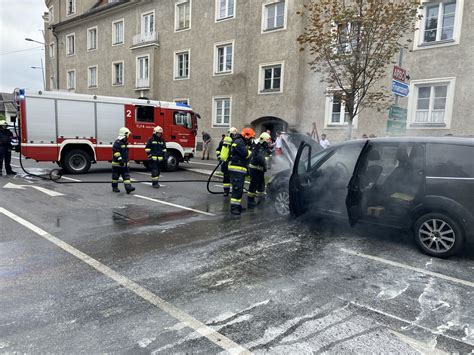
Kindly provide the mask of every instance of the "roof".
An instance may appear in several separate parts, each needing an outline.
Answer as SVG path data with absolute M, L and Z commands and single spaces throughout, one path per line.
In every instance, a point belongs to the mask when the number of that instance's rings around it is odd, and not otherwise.
M 463 137 L 448 136 L 440 137 L 418 137 L 405 136 L 401 137 L 389 137 L 366 139 L 361 139 L 353 140 L 341 143 L 336 145 L 352 144 L 359 142 L 363 142 L 368 141 L 378 143 L 432 143 L 451 144 L 474 145 L 474 136 L 470 137 L 469 136 Z
M 191 107 L 180 105 L 174 102 L 130 98 L 103 96 L 95 95 L 79 94 L 61 91 L 29 91 L 25 90 L 25 96 L 26 98 L 30 97 L 43 98 L 59 99 L 75 101 L 89 101 L 107 103 L 127 104 L 142 105 L 174 109 L 185 111 L 192 111 Z
M 14 101 L 14 95 L 10 93 L 0 93 L 0 112 L 7 112 L 5 111 L 11 112 L 15 112 L 16 110 L 16 105 Z

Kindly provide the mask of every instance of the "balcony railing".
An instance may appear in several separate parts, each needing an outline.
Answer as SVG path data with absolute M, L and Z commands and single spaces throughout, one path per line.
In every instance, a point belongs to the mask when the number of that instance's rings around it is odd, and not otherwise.
M 149 32 L 145 33 L 142 33 L 138 34 L 133 37 L 133 45 L 139 45 L 148 43 L 153 42 L 157 42 L 158 40 L 158 33 L 156 32 Z

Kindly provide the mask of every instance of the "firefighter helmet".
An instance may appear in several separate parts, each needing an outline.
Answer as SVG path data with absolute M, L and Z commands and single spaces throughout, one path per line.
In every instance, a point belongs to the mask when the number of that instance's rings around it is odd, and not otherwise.
M 270 134 L 266 133 L 268 132 L 264 132 L 260 134 L 259 140 L 262 142 L 271 142 L 271 138 Z
M 253 129 L 251 128 L 244 128 L 241 133 L 244 138 L 248 139 L 253 138 L 255 137 L 255 133 Z
M 162 134 L 163 132 L 163 128 L 161 126 L 157 126 L 153 129 L 153 133 L 157 134 L 160 133 Z
M 228 132 L 229 135 L 234 135 L 238 133 L 238 132 L 237 128 L 233 127 L 229 129 Z
M 124 127 L 123 127 L 121 128 L 120 128 L 119 132 L 119 136 L 128 137 L 131 133 L 131 132 L 128 128 Z

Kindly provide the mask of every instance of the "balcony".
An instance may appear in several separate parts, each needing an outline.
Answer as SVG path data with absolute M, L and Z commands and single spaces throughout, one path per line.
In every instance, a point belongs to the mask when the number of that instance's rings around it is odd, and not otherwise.
M 150 83 L 149 78 L 143 78 L 145 79 L 137 78 L 136 81 L 136 89 L 148 89 L 150 87 Z
M 133 42 L 132 48 L 137 48 L 152 45 L 158 46 L 158 33 L 156 32 L 148 32 L 146 33 L 142 33 L 138 34 L 133 37 Z

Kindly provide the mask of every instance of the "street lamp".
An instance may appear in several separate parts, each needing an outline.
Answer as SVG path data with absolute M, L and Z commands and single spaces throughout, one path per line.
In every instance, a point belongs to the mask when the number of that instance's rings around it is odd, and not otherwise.
M 43 62 L 42 57 L 41 60 L 41 67 L 32 66 L 31 68 L 34 69 L 41 69 L 42 71 L 43 86 L 43 90 L 47 89 L 46 88 L 45 83 L 45 78 Z M 25 38 L 26 41 L 38 43 L 45 46 L 45 54 L 46 52 L 46 43 L 41 42 L 34 40 L 30 38 Z

